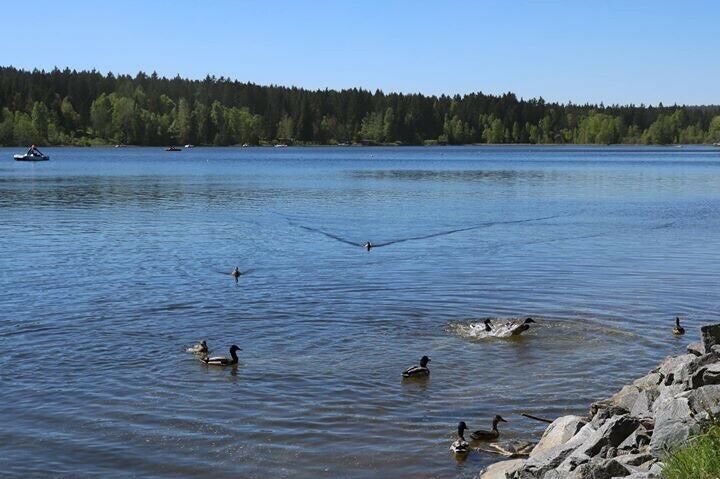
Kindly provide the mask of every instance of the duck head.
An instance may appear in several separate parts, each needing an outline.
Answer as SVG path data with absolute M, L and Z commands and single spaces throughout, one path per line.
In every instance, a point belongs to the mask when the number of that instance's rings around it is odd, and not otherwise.
M 493 425 L 495 426 L 500 422 L 508 422 L 499 415 L 496 415 L 493 420 Z
M 236 345 L 232 345 L 230 348 L 230 351 L 231 353 L 236 352 L 241 350 L 241 348 Z
M 676 316 L 675 321 L 677 327 L 680 327 L 680 320 L 679 316 Z
M 490 319 L 485 319 L 483 322 L 483 323 L 485 327 L 485 331 L 490 331 L 492 330 L 491 321 Z
M 531 317 L 527 317 L 524 322 L 523 324 L 537 323 Z
M 464 432 L 467 428 L 467 426 L 465 422 L 464 421 L 460 421 L 458 425 L 458 437 L 462 439 L 464 439 Z
M 422 367 L 426 367 L 428 362 L 430 362 L 430 358 L 429 357 L 424 355 L 420 360 L 420 366 Z

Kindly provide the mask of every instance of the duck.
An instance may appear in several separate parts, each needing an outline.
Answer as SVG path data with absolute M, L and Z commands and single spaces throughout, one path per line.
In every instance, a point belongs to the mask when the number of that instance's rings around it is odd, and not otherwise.
M 375 246 L 369 241 L 368 241 L 362 246 L 368 251 L 369 251 Z
M 508 422 L 499 415 L 496 415 L 493 420 L 492 424 L 492 428 L 490 431 L 482 430 L 478 430 L 471 433 L 470 437 L 474 440 L 493 440 L 499 438 L 499 431 L 497 427 L 499 422 Z
M 236 266 L 234 270 L 231 273 L 232 276 L 237 280 L 240 275 L 242 274 L 238 267 Z
M 500 337 L 515 336 L 519 335 L 530 328 L 530 324 L 536 322 L 530 316 L 523 320 L 510 320 L 498 323 L 496 320 L 494 327 L 489 325 L 489 320 L 485 320 L 485 331 L 494 330 L 494 335 Z M 492 329 L 488 329 L 489 326 Z
M 488 332 L 492 331 L 491 320 L 489 319 L 485 319 L 483 322 L 483 323 L 485 327 L 485 331 Z
M 212 357 L 204 356 L 199 359 L 207 365 L 219 366 L 223 366 L 234 365 L 238 363 L 238 358 L 236 352 L 242 349 L 236 345 L 232 345 L 229 350 L 230 351 L 231 359 L 223 356 Z
M 199 354 L 207 354 L 209 351 L 207 344 L 205 340 L 202 340 L 202 341 L 187 349 L 186 351 L 190 353 Z
M 680 318 L 676 316 L 675 321 L 675 326 L 673 329 L 673 334 L 676 335 L 681 335 L 685 334 L 685 330 L 680 324 Z
M 464 432 L 467 428 L 465 422 L 460 421 L 458 425 L 457 433 L 458 437 L 457 440 L 452 443 L 450 447 L 451 451 L 456 454 L 467 454 L 469 451 L 469 443 L 465 440 L 464 436 Z
M 425 355 L 420 359 L 419 366 L 413 366 L 403 371 L 402 376 L 405 378 L 412 378 L 429 377 L 430 372 L 426 364 L 431 361 L 429 357 Z

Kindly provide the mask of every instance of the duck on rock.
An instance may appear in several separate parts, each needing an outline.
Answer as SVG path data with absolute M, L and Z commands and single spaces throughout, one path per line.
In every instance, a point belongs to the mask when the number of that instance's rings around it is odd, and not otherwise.
M 413 366 L 403 371 L 402 376 L 405 378 L 415 378 L 428 377 L 430 373 L 427 363 L 431 361 L 429 357 L 424 355 L 420 360 L 419 366 Z
M 237 351 L 242 350 L 236 345 L 232 345 L 230 348 L 230 358 L 223 356 L 209 357 L 205 356 L 200 358 L 201 361 L 207 365 L 220 366 L 225 366 L 234 365 L 238 363 Z
M 676 335 L 681 335 L 685 334 L 685 330 L 680 324 L 680 318 L 676 316 L 675 321 L 675 326 L 673 329 L 673 334 Z
M 457 440 L 452 443 L 450 447 L 451 451 L 456 454 L 467 454 L 469 451 L 469 443 L 465 440 L 464 436 L 464 432 L 467 428 L 465 422 L 461 421 L 458 425 L 457 436 Z
M 496 415 L 493 420 L 492 424 L 492 428 L 490 431 L 484 430 L 478 430 L 471 433 L 470 437 L 474 440 L 493 440 L 498 438 L 500 433 L 497 426 L 499 422 L 508 422 L 499 415 Z

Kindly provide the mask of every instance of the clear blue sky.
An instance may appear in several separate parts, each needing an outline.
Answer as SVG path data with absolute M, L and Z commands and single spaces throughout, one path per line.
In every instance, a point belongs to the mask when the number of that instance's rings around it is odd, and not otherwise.
M 164 1 L 35 1 L 4 1 L 1 6 L 6 37 L 0 55 L 0 65 L 49 69 L 55 66 L 135 74 L 138 70 L 196 78 L 211 74 L 264 84 L 294 85 L 313 89 L 354 87 L 433 94 L 481 91 L 488 93 L 514 92 L 523 98 L 536 97 L 566 102 L 720 104 L 720 2 L 708 0 L 484 1 L 373 1 L 271 1 L 190 0 Z

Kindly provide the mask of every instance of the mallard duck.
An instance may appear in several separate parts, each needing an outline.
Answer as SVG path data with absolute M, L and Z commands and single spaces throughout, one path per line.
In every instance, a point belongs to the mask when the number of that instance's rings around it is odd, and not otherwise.
M 225 356 L 209 357 L 206 356 L 199 359 L 207 365 L 222 366 L 234 365 L 238 363 L 238 358 L 236 352 L 242 349 L 237 346 L 232 344 L 229 351 L 230 351 L 231 358 L 223 357 Z
M 675 321 L 676 325 L 673 329 L 673 334 L 677 335 L 681 335 L 685 334 L 685 330 L 680 324 L 680 318 L 676 316 Z
M 187 352 L 197 354 L 204 354 L 206 355 L 209 351 L 207 344 L 205 340 L 204 340 L 199 343 L 198 343 L 191 347 L 186 350 Z
M 467 454 L 469 451 L 469 443 L 465 440 L 464 436 L 464 432 L 467 428 L 465 422 L 461 421 L 458 425 L 457 433 L 458 437 L 456 441 L 451 444 L 450 449 L 456 454 Z
M 498 321 L 497 319 L 491 327 L 494 336 L 500 337 L 515 336 L 519 335 L 530 328 L 530 324 L 535 322 L 532 318 L 528 317 L 525 320 L 519 320 L 515 319 L 504 321 Z M 488 328 L 489 324 L 489 320 L 485 320 L 486 331 L 490 331 Z
M 234 270 L 231 273 L 232 276 L 237 280 L 240 275 L 242 274 L 238 267 L 236 266 Z
M 362 246 L 368 251 L 370 251 L 373 247 L 374 245 L 369 241 L 368 241 Z
M 427 356 L 423 356 L 420 360 L 419 366 L 413 366 L 405 370 L 401 375 L 406 378 L 412 378 L 425 377 L 429 376 L 430 372 L 427 367 L 427 363 L 431 360 Z
M 474 440 L 491 440 L 499 438 L 499 431 L 497 427 L 499 422 L 508 422 L 500 416 L 496 415 L 493 420 L 492 424 L 492 428 L 490 431 L 480 430 L 471 433 L 470 437 Z

